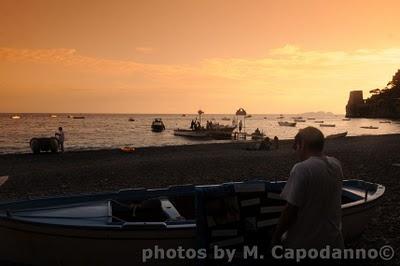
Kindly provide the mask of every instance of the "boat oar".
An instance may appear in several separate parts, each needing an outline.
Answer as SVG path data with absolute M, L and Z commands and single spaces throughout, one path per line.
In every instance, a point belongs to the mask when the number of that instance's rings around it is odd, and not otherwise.
M 7 181 L 9 177 L 7 176 L 0 176 L 0 187 Z

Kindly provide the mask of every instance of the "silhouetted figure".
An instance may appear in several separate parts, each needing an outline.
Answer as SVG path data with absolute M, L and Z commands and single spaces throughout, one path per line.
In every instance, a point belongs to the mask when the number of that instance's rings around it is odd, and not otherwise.
M 190 129 L 194 130 L 195 128 L 195 121 L 193 120 L 192 119 Z
M 64 145 L 65 137 L 64 132 L 62 127 L 59 127 L 57 133 L 56 131 L 55 136 L 58 142 L 59 147 L 62 153 L 63 151 L 64 153 Z
M 240 120 L 239 123 L 239 132 L 243 131 L 242 130 L 243 124 L 242 125 L 242 120 Z
M 270 150 L 271 144 L 270 138 L 268 137 L 266 137 L 261 143 L 259 147 L 259 150 Z
M 274 147 L 275 149 L 279 149 L 279 140 L 277 136 L 274 137 L 274 143 L 273 141 Z

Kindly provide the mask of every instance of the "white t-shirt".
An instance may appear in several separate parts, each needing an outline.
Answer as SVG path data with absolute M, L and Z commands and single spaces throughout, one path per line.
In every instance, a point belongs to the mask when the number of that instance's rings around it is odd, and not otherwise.
M 328 245 L 332 248 L 344 248 L 343 238 L 341 232 L 341 199 L 343 174 L 340 163 L 336 158 L 324 156 L 325 157 L 312 157 L 302 162 L 296 164 L 291 171 L 290 176 L 280 196 L 289 203 L 298 207 L 298 212 L 296 221 L 288 230 L 284 243 L 287 247 L 294 248 L 323 248 Z

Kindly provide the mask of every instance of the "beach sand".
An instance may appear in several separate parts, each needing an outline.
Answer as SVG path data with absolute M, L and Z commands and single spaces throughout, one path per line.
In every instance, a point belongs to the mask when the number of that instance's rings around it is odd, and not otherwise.
M 249 151 L 245 149 L 248 144 L 239 143 L 140 148 L 130 154 L 115 150 L 86 151 L 36 155 L 28 154 L 0 155 L 0 176 L 9 176 L 8 180 L 0 187 L 0 200 L 24 199 L 44 196 L 63 195 L 116 190 L 131 187 L 161 187 L 178 184 L 209 184 L 233 181 L 241 181 L 258 178 L 270 180 L 283 180 L 287 178 L 291 168 L 297 161 L 291 146 L 292 141 L 282 141 L 280 150 L 262 151 Z M 328 140 L 326 144 L 326 154 L 336 157 L 342 162 L 345 179 L 361 179 L 382 184 L 387 187 L 383 203 L 376 217 L 372 219 L 367 229 L 361 237 L 347 244 L 350 247 L 378 248 L 383 245 L 390 245 L 397 250 L 397 257 L 390 262 L 399 264 L 400 246 L 400 222 L 400 167 L 392 166 L 393 163 L 400 163 L 400 135 L 387 135 L 383 136 L 372 136 L 350 137 L 344 139 Z M 375 263 L 381 264 L 382 260 Z

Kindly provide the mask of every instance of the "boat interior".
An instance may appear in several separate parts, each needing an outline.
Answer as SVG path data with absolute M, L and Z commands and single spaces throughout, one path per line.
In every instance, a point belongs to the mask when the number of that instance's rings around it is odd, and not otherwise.
M 254 203 L 259 205 L 257 212 L 263 208 L 274 214 L 274 219 L 278 217 L 285 203 L 279 196 L 285 184 L 284 181 L 273 182 L 261 181 L 250 181 L 246 182 L 229 183 L 219 185 L 199 186 L 188 185 L 177 186 L 161 189 L 132 189 L 122 190 L 117 192 L 70 197 L 48 198 L 0 204 L 0 218 L 33 223 L 42 223 L 69 226 L 82 226 L 132 229 L 132 228 L 177 226 L 190 225 L 195 226 L 206 200 L 203 194 L 204 189 L 214 191 L 211 197 L 216 197 L 221 189 L 225 193 L 223 197 L 233 197 L 242 204 L 249 204 Z M 347 180 L 343 182 L 342 208 L 347 208 L 373 200 L 382 195 L 385 188 L 379 185 L 358 180 Z M 213 208 L 218 212 L 224 209 Z

